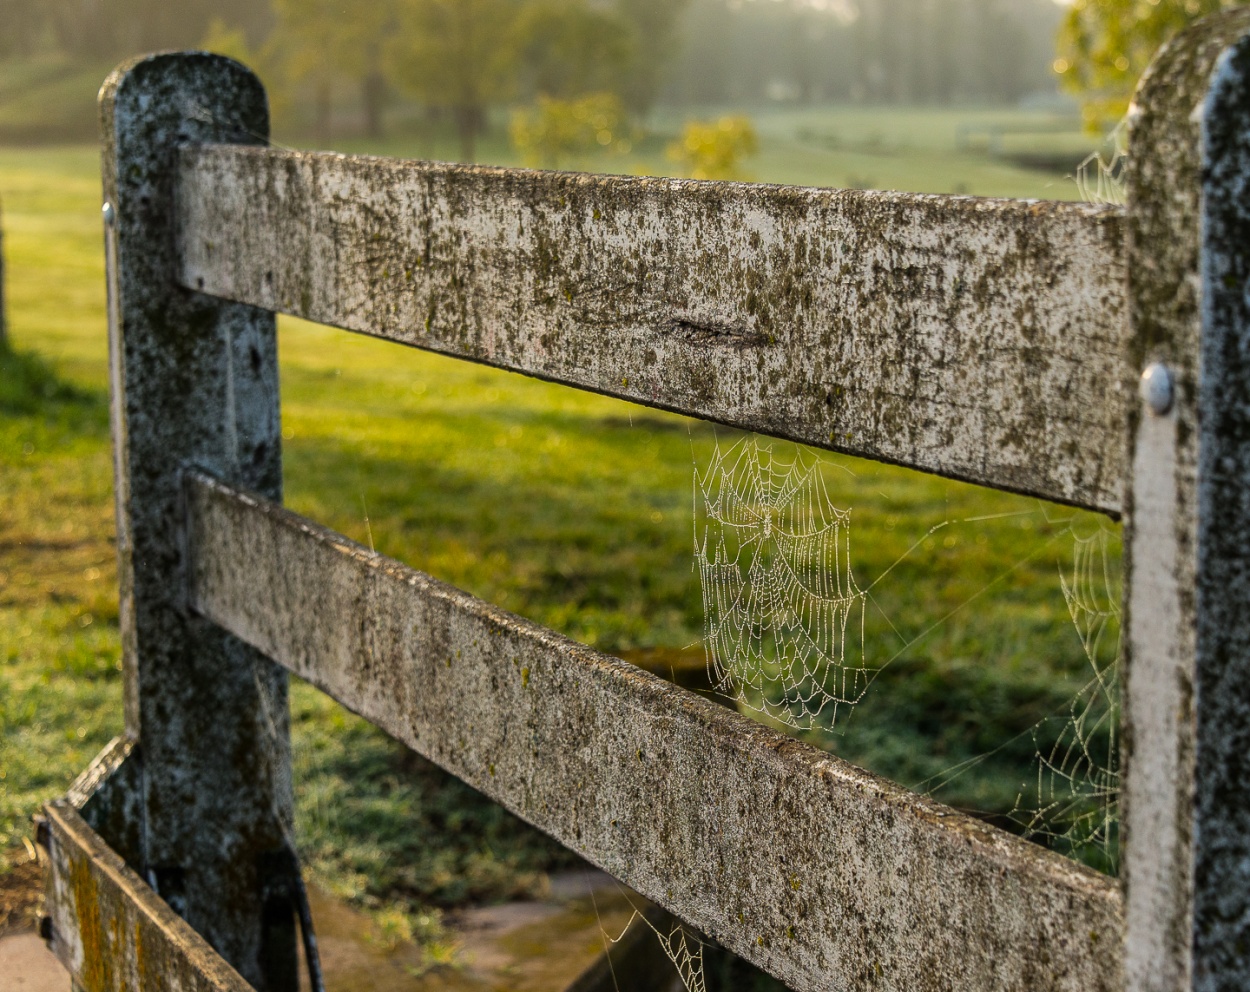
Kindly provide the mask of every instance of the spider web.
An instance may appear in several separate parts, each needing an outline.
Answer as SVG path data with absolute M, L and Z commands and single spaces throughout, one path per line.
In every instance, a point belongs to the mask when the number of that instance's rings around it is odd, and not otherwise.
M 780 457 L 773 446 L 749 436 L 723 451 L 718 446 L 705 471 L 695 473 L 695 564 L 701 579 L 705 624 L 704 644 L 710 680 L 717 692 L 794 729 L 807 730 L 834 719 L 839 706 L 857 704 L 867 689 L 873 672 L 863 662 L 865 593 L 857 587 L 850 565 L 850 512 L 835 507 L 828 495 L 818 461 L 794 445 L 792 456 Z
M 686 992 L 707 992 L 703 957 L 704 945 L 702 940 L 678 920 L 666 931 L 657 926 L 633 901 L 617 882 L 617 888 L 631 905 L 633 910 L 629 919 L 616 937 L 607 932 L 600 916 L 593 886 L 587 886 L 606 951 L 623 940 L 639 919 L 651 930 L 664 953 L 677 970 L 679 978 Z M 622 992 L 613 967 L 610 954 L 608 961 L 614 988 L 618 992 Z
M 1011 815 L 1029 837 L 1035 837 L 1114 873 L 1118 866 L 1118 834 L 1120 782 L 1120 685 L 1118 660 L 1120 620 L 1118 581 L 1109 555 L 1107 530 L 1101 529 L 1088 536 L 1076 535 L 1071 576 L 1060 576 L 1065 601 L 1088 663 L 1088 680 L 1072 700 L 1069 712 L 1052 741 L 1037 748 L 1037 778 L 1033 790 L 1021 794 Z M 1035 744 L 1041 740 L 1043 726 L 1034 729 Z
M 880 675 L 959 615 L 973 612 L 986 594 L 1043 553 L 1056 554 L 1055 542 L 1072 539 L 1072 557 L 1059 567 L 1058 585 L 1080 648 L 1080 667 L 1073 677 L 1078 686 L 1063 707 L 985 753 L 951 766 L 914 787 L 936 798 L 957 780 L 1032 741 L 1033 760 L 1019 759 L 1022 778 L 1013 806 L 996 808 L 1023 835 L 1111 873 L 1117 871 L 1118 837 L 1120 683 L 1118 666 L 1120 581 L 1111 528 L 1080 512 L 1058 512 L 1039 501 L 1021 512 L 944 519 L 930 528 L 898 559 L 867 584 L 855 580 L 850 541 L 851 510 L 837 507 L 826 489 L 820 458 L 801 447 L 751 436 L 723 448 L 718 441 L 705 465 L 694 470 L 695 566 L 700 575 L 704 610 L 704 651 L 712 687 L 737 705 L 809 735 L 814 742 L 835 745 L 835 723 L 864 701 Z M 918 550 L 944 541 L 952 545 L 960 525 L 977 529 L 1014 520 L 1044 524 L 1054 536 L 1021 549 L 1021 557 L 934 622 L 912 622 L 915 632 L 905 634 L 883 611 L 873 590 Z M 870 601 L 898 643 L 890 649 L 865 635 L 865 613 Z
M 1080 198 L 1091 203 L 1122 206 L 1126 204 L 1127 195 L 1124 179 L 1124 170 L 1127 164 L 1128 130 L 1127 118 L 1117 125 L 1107 137 L 1105 144 L 1109 149 L 1106 154 L 1101 150 L 1096 151 L 1081 162 L 1076 171 L 1075 180 Z

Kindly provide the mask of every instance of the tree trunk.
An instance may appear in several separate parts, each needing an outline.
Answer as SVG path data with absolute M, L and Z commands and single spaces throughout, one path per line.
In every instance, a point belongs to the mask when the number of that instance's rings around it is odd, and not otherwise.
M 328 79 L 322 78 L 317 81 L 315 91 L 315 134 L 318 145 L 326 149 L 331 141 L 331 123 L 332 99 L 330 83 Z
M 455 108 L 454 113 L 460 140 L 461 152 L 461 160 L 466 164 L 475 162 L 476 140 L 480 117 L 478 108 L 471 106 L 460 106 Z
M 382 116 L 386 90 L 385 79 L 377 69 L 367 72 L 362 82 L 362 95 L 366 134 L 369 138 L 378 139 L 383 138 L 383 125 Z

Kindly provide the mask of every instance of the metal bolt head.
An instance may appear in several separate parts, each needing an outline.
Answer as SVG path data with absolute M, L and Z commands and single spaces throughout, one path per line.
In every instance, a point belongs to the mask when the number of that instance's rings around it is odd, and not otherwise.
M 116 219 L 116 211 L 111 201 L 106 201 L 102 207 L 102 214 L 105 225 L 110 228 L 114 226 Z
M 1173 377 L 1167 366 L 1159 362 L 1149 364 L 1142 374 L 1139 385 L 1139 393 L 1144 404 L 1156 415 L 1161 416 L 1169 412 L 1172 407 L 1174 399 Z

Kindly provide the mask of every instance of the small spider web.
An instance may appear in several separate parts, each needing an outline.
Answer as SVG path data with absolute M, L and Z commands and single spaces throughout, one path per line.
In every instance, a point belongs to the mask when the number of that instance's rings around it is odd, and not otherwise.
M 677 970 L 679 978 L 686 992 L 707 992 L 703 941 L 678 920 L 666 930 L 662 930 L 638 908 L 618 884 L 618 888 L 634 910 L 620 933 L 614 937 L 604 929 L 593 887 L 587 886 L 606 951 L 623 940 L 635 922 L 640 920 L 652 931 L 664 953 Z M 615 992 L 622 992 L 613 969 L 611 975 Z M 609 954 L 608 961 L 611 969 L 611 958 Z
M 850 563 L 850 512 L 834 506 L 827 493 L 819 462 L 794 445 L 777 447 L 750 436 L 722 451 L 719 444 L 705 470 L 695 472 L 695 564 L 701 578 L 705 623 L 705 649 L 710 678 L 717 691 L 785 725 L 801 730 L 833 726 L 839 706 L 852 706 L 862 698 L 873 673 L 863 662 L 866 593 L 856 586 Z
M 1054 736 L 1050 720 L 1035 728 L 1037 777 L 1031 788 L 1020 796 L 1011 816 L 1030 835 L 1114 873 L 1117 867 L 1120 778 L 1119 718 L 1121 705 L 1118 660 L 1120 613 L 1117 575 L 1112 566 L 1107 530 L 1100 530 L 1089 536 L 1076 536 L 1071 577 L 1061 576 L 1062 591 L 1074 626 L 1079 635 L 1088 667 L 1087 680 L 1072 701 Z
M 1124 176 L 1128 155 L 1128 126 L 1126 119 L 1110 132 L 1104 144 L 1109 149 L 1106 154 L 1101 150 L 1096 151 L 1083 160 L 1077 168 L 1075 180 L 1080 198 L 1091 203 L 1124 206 L 1127 198 Z

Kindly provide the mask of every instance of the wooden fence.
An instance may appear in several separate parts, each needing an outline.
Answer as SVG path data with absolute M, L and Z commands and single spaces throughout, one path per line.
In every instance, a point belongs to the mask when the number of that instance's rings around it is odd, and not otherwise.
M 62 800 L 46 807 L 51 945 L 84 990 L 292 988 L 296 947 L 285 673 L 292 671 L 794 989 L 1175 990 L 1250 989 L 1250 224 L 1250 12 L 1205 20 L 1160 55 L 1133 107 L 1128 208 L 537 173 L 267 149 L 265 96 L 255 77 L 230 60 L 203 54 L 154 55 L 122 66 L 102 91 L 105 208 L 127 730 Z M 1123 879 L 1116 881 L 944 807 L 366 549 L 282 508 L 275 311 L 751 430 L 1102 511 L 1127 521 L 1125 774 Z

